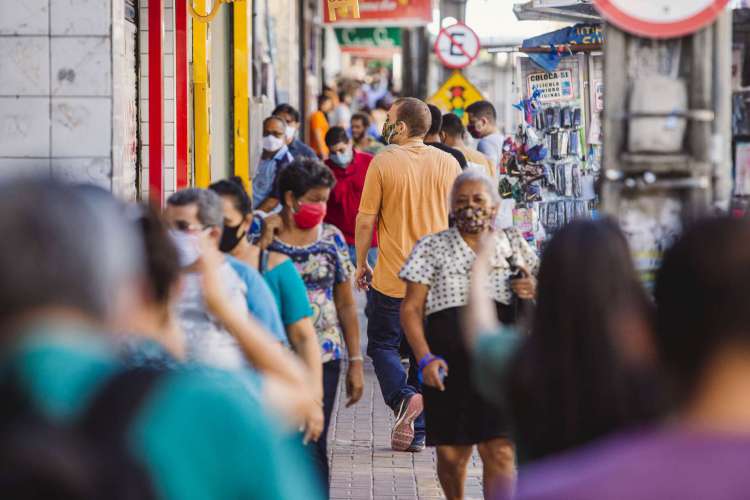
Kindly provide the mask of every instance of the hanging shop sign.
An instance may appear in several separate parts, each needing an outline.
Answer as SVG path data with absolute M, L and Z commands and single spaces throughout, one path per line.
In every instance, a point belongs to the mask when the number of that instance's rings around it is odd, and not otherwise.
M 328 24 L 345 25 L 365 25 L 369 26 L 386 24 L 393 26 L 424 26 L 432 22 L 432 0 L 322 0 L 323 16 L 324 22 Z M 354 4 L 357 4 L 356 17 Z
M 446 113 L 451 112 L 457 115 L 466 125 L 468 121 L 468 116 L 465 111 L 467 107 L 476 102 L 483 100 L 483 97 L 479 90 L 459 71 L 455 71 L 428 101 L 433 104 Z
M 695 32 L 713 22 L 721 12 L 728 4 L 730 0 L 594 0 L 595 5 L 599 11 L 607 20 L 625 31 L 642 37 L 663 39 L 684 36 Z
M 456 24 L 440 30 L 434 45 L 434 49 L 438 58 L 445 67 L 453 69 L 461 69 L 470 65 L 478 57 L 481 46 L 479 38 L 473 30 L 463 23 L 456 23 Z
M 529 96 L 533 95 L 535 90 L 540 90 L 539 102 L 546 103 L 572 100 L 576 98 L 574 90 L 573 73 L 570 69 L 562 69 L 551 72 L 538 72 L 530 73 L 527 77 L 527 90 Z
M 392 55 L 401 49 L 401 28 L 395 27 L 350 27 L 348 28 L 335 28 L 335 33 L 340 48 L 342 52 L 368 57 L 387 57 Z

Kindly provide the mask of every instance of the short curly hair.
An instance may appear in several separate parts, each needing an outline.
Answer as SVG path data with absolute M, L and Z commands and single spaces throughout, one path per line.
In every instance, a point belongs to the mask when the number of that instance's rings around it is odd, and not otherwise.
M 277 189 L 280 194 L 282 204 L 286 204 L 285 197 L 285 193 L 290 192 L 297 199 L 303 197 L 306 193 L 312 189 L 321 187 L 328 188 L 332 188 L 336 183 L 335 177 L 329 168 L 319 160 L 308 158 L 302 158 L 292 162 L 281 170 L 278 175 L 277 182 Z

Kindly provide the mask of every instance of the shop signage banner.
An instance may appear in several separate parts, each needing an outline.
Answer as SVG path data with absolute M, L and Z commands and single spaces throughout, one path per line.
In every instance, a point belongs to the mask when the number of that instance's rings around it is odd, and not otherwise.
M 545 103 L 564 101 L 575 99 L 575 95 L 573 81 L 573 72 L 567 69 L 551 72 L 540 72 L 530 73 L 527 77 L 527 87 L 528 95 L 533 95 L 535 89 L 541 90 L 540 102 Z
M 349 4 L 354 4 L 357 0 L 322 0 L 323 16 L 324 22 L 328 24 L 345 25 L 381 25 L 385 24 L 393 26 L 423 26 L 432 22 L 432 0 L 358 0 L 358 5 L 359 19 L 355 18 Z M 330 13 L 335 12 L 335 17 Z M 332 12 L 331 7 L 335 7 Z
M 468 116 L 465 111 L 466 108 L 475 102 L 483 100 L 483 97 L 479 90 L 459 71 L 455 71 L 445 82 L 440 88 L 428 101 L 436 106 L 446 113 L 451 112 L 457 115 L 462 120 L 465 125 L 468 123 Z
M 552 32 L 528 39 L 523 41 L 522 48 L 528 48 L 547 47 L 554 46 L 560 52 L 540 53 L 529 54 L 529 58 L 543 69 L 549 72 L 556 70 L 562 58 L 571 54 L 564 50 L 566 46 L 573 45 L 586 45 L 604 43 L 604 35 L 602 26 L 595 24 L 577 24 L 577 25 Z
M 395 27 L 358 27 L 340 28 L 336 27 L 335 32 L 337 40 L 342 52 L 374 57 L 382 55 L 391 55 L 401 49 L 401 28 Z

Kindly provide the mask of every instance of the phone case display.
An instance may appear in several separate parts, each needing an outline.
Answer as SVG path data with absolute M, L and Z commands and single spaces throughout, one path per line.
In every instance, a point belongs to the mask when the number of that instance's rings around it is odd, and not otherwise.
M 578 90 L 582 86 L 571 83 L 577 81 L 578 65 L 573 64 L 559 73 L 569 80 L 559 85 L 571 89 L 566 93 L 555 93 L 556 98 L 545 97 L 542 91 L 533 87 L 529 88 L 527 97 L 514 106 L 523 113 L 523 122 L 518 127 L 514 136 L 507 139 L 504 145 L 499 192 L 504 199 L 514 199 L 519 216 L 514 213 L 514 225 L 519 228 L 529 241 L 541 247 L 546 239 L 561 227 L 576 219 L 592 217 L 597 207 L 595 187 L 601 164 L 601 148 L 587 143 L 585 119 L 587 115 L 585 105 Z M 539 80 L 537 67 L 527 64 L 522 67 L 522 73 L 531 75 L 524 80 Z

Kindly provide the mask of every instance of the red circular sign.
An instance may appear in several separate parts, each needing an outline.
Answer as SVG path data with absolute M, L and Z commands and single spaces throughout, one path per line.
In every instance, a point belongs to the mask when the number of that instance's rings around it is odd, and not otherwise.
M 463 23 L 459 22 L 448 27 L 440 30 L 434 45 L 434 49 L 437 56 L 444 66 L 451 69 L 461 69 L 467 67 L 478 57 L 481 47 L 481 43 L 479 38 L 473 30 Z
M 608 21 L 627 32 L 643 37 L 660 39 L 681 37 L 695 32 L 713 22 L 727 5 L 730 0 L 703 0 L 699 10 L 690 11 L 684 16 L 680 17 L 679 12 L 686 4 L 680 0 L 652 0 L 648 10 L 658 10 L 662 6 L 664 12 L 670 12 L 663 17 L 651 15 L 644 15 L 643 10 L 636 2 L 626 2 L 626 0 L 594 0 L 594 4 L 599 11 Z M 696 4 L 695 0 L 693 0 L 687 4 Z M 677 10 L 677 16 L 673 11 Z

